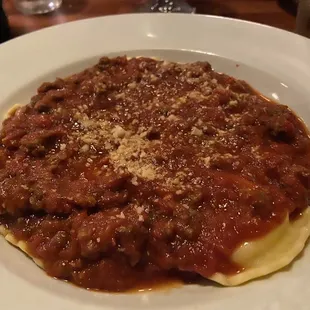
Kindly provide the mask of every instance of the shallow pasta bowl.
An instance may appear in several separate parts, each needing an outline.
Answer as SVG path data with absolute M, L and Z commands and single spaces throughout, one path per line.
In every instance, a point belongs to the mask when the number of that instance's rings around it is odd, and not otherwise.
M 209 61 L 216 70 L 245 80 L 264 95 L 290 107 L 310 126 L 309 88 L 310 74 L 310 41 L 297 35 L 262 25 L 224 18 L 205 16 L 171 15 L 146 15 L 142 14 L 99 18 L 70 23 L 40 31 L 13 40 L 0 46 L 0 87 L 1 91 L 0 108 L 2 116 L 16 103 L 26 103 L 35 92 L 40 83 L 77 72 L 93 64 L 103 55 L 145 56 L 180 62 L 188 62 L 200 60 Z M 210 283 L 203 285 L 189 285 L 173 289 L 120 295 L 87 291 L 48 277 L 27 258 L 1 239 L 0 244 L 1 253 L 0 260 L 1 277 L 0 282 L 1 293 L 0 306 L 11 308 L 39 309 L 43 306 L 47 309 L 59 308 L 64 309 L 141 309 L 147 307 L 151 309 L 221 309 L 225 308 L 238 309 L 308 309 L 308 296 L 310 292 L 310 286 L 308 261 L 310 257 L 309 246 L 291 267 L 270 277 L 255 281 L 239 287 L 223 288 Z

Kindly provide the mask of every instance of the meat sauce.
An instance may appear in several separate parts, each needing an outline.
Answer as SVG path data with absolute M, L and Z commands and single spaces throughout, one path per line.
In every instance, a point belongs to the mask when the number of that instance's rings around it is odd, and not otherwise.
M 286 106 L 275 104 L 256 94 L 246 83 L 216 72 L 205 62 L 180 64 L 144 58 L 117 57 L 112 59 L 102 58 L 97 65 L 73 76 L 42 85 L 29 104 L 14 111 L 2 124 L 0 153 L 0 223 L 6 226 L 17 239 L 25 241 L 32 256 L 40 259 L 49 275 L 72 282 L 82 287 L 110 291 L 125 291 L 174 278 L 201 276 L 207 278 L 216 272 L 231 274 L 244 270 L 230 259 L 234 250 L 243 242 L 262 237 L 280 224 L 288 214 L 295 216 L 308 206 L 310 166 L 309 153 L 310 141 L 303 124 Z

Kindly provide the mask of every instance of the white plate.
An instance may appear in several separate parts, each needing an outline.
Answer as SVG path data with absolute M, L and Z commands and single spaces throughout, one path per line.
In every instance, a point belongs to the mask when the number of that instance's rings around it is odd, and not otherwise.
M 310 41 L 294 34 L 265 26 L 236 20 L 206 16 L 176 15 L 154 15 L 128 15 L 108 17 L 85 20 L 54 27 L 13 40 L 0 46 L 0 110 L 2 114 L 15 103 L 26 103 L 42 81 L 53 80 L 57 76 L 65 76 L 95 63 L 101 55 L 118 54 L 156 56 L 169 60 L 182 61 L 207 60 L 218 70 L 246 80 L 264 94 L 292 107 L 310 127 Z M 266 278 L 235 288 L 225 288 L 215 285 L 200 286 L 192 285 L 165 291 L 159 291 L 137 294 L 111 294 L 90 292 L 48 277 L 30 260 L 0 238 L 0 309 L 46 310 L 119 309 L 184 309 L 274 310 L 309 309 L 310 295 L 310 246 L 305 252 L 290 268 Z

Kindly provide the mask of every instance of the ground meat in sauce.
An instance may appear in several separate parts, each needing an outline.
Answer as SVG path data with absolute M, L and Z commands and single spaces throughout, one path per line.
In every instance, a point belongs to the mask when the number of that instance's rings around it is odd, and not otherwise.
M 16 110 L 2 125 L 0 153 L 0 220 L 18 239 L 26 242 L 32 255 L 42 260 L 49 275 L 75 283 L 83 287 L 113 291 L 121 291 L 140 286 L 150 280 L 166 279 L 171 274 L 180 276 L 184 273 L 208 277 L 217 272 L 232 274 L 244 269 L 230 261 L 231 253 L 243 242 L 263 236 L 282 222 L 287 213 L 296 214 L 307 207 L 310 182 L 309 138 L 302 122 L 285 106 L 273 103 L 254 92 L 246 83 L 213 71 L 208 63 L 179 64 L 144 58 L 119 57 L 111 59 L 104 57 L 93 67 L 70 77 L 43 84 L 29 104 Z

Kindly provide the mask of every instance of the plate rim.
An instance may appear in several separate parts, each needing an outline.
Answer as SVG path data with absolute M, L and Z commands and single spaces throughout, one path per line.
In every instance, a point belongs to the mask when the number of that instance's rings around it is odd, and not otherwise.
M 131 17 L 139 15 L 140 16 L 146 16 L 144 17 L 157 15 L 164 16 L 168 16 L 172 14 L 175 15 L 187 17 L 193 18 L 199 17 L 211 19 L 219 19 L 219 20 L 223 19 L 228 20 L 235 23 L 239 23 L 266 28 L 272 29 L 272 31 L 278 31 L 283 32 L 291 36 L 296 36 L 303 40 L 304 40 L 310 44 L 310 40 L 306 37 L 292 31 L 285 29 L 279 28 L 275 26 L 270 25 L 259 22 L 252 21 L 239 18 L 231 17 L 216 15 L 196 13 L 195 14 L 181 13 L 141 13 L 136 12 L 132 13 L 122 13 L 91 17 L 88 17 L 70 21 L 63 22 L 58 24 L 51 25 L 47 27 L 42 28 L 20 35 L 0 44 L 0 53 L 1 51 L 1 47 L 5 45 L 11 44 L 12 42 L 37 33 L 52 29 L 55 29 L 66 25 L 88 21 L 102 19 L 112 19 L 121 17 L 126 16 Z

